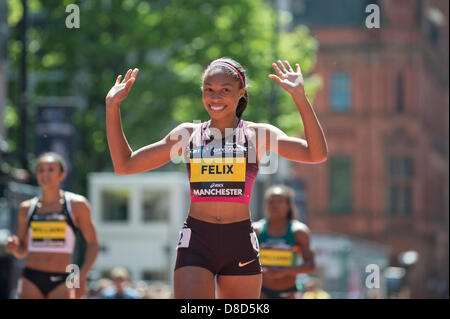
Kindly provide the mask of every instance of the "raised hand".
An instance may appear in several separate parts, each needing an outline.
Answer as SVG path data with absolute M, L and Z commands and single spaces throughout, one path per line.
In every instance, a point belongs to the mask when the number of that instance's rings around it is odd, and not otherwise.
M 274 63 L 272 65 L 277 75 L 271 73 L 268 77 L 273 79 L 285 90 L 289 93 L 304 93 L 304 82 L 303 78 L 299 64 L 296 64 L 296 70 L 294 71 L 287 60 L 284 61 L 284 63 L 280 60 L 277 61 L 278 64 Z
M 16 236 L 12 236 L 8 237 L 6 246 L 5 247 L 6 252 L 13 254 L 15 254 L 18 250 L 20 246 L 20 242 L 18 237 Z
M 121 83 L 122 75 L 118 76 L 114 85 L 109 91 L 106 97 L 106 105 L 116 105 L 123 101 L 127 96 L 130 90 L 136 79 L 139 69 L 135 68 L 134 70 L 130 69 L 127 72 L 122 82 Z

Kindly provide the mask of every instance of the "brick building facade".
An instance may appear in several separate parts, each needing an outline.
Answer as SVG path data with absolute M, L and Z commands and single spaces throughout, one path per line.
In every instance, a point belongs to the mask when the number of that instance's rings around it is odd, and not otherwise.
M 391 250 L 391 266 L 400 266 L 398 259 L 400 253 L 411 250 L 418 251 L 419 259 L 410 269 L 409 275 L 411 298 L 427 298 L 448 297 L 449 201 L 448 124 L 449 109 L 448 72 L 448 1 L 394 0 L 366 1 L 345 0 L 339 1 L 305 0 L 291 3 L 295 23 L 308 25 L 320 44 L 315 72 L 322 77 L 323 85 L 314 102 L 314 106 L 325 132 L 329 149 L 329 161 L 319 166 L 292 165 L 295 175 L 307 184 L 307 213 L 309 225 L 314 232 L 335 232 L 359 237 L 389 246 Z M 371 3 L 377 4 L 380 9 L 381 24 L 379 29 L 365 27 L 365 7 Z

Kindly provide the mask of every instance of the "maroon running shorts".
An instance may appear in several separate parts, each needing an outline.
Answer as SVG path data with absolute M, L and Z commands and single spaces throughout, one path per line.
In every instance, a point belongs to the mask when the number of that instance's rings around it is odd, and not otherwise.
M 259 247 L 256 235 L 251 224 L 250 219 L 234 223 L 224 224 L 208 223 L 188 216 L 182 229 L 177 247 L 177 256 L 175 270 L 181 267 L 188 266 L 196 266 L 205 268 L 209 270 L 215 275 L 251 275 L 260 274 L 262 271 L 259 259 Z

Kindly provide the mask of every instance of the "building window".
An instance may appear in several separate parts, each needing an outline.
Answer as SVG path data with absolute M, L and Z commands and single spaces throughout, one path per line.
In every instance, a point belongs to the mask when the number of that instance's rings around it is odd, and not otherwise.
M 100 270 L 100 274 L 101 278 L 106 278 L 110 279 L 110 275 L 111 269 L 109 268 L 104 268 Z
M 363 23 L 367 15 L 364 10 L 368 4 L 378 4 L 379 0 L 341 0 L 337 1 L 323 0 L 286 0 L 282 1 L 275 1 L 276 3 L 283 4 L 291 4 L 291 7 L 285 8 L 293 14 L 293 23 L 296 25 L 300 24 L 312 27 L 342 27 L 346 26 L 353 27 L 364 27 Z
M 128 276 L 129 281 L 132 277 L 133 272 L 127 267 L 120 266 L 116 266 L 118 267 L 104 268 L 100 269 L 100 278 L 109 279 L 113 280 L 112 279 L 111 277 L 113 270 L 116 270 L 120 268 L 126 271 L 125 272 L 124 274 L 122 271 L 120 273 L 125 275 Z
M 428 26 L 427 35 L 430 42 L 435 46 L 439 46 L 442 38 L 443 30 L 446 24 L 446 18 L 443 12 L 439 8 L 431 6 L 427 6 L 425 12 L 428 22 Z
M 401 215 L 405 216 L 410 214 L 412 209 L 412 180 L 414 171 L 413 170 L 413 162 L 411 158 L 399 156 L 390 156 L 387 160 L 388 192 L 388 211 L 390 215 Z
M 127 189 L 105 189 L 102 193 L 102 205 L 103 209 L 102 214 L 102 221 L 128 221 L 128 202 L 130 195 L 130 191 Z
M 331 78 L 331 107 L 334 112 L 344 112 L 349 111 L 350 107 L 350 77 L 347 73 L 339 72 L 333 74 Z
M 336 156 L 330 158 L 330 211 L 333 213 L 348 213 L 351 211 L 352 203 L 351 201 L 352 197 L 352 192 L 351 171 L 352 167 L 351 158 L 347 156 Z
M 167 190 L 165 191 L 157 190 L 159 191 L 149 190 L 144 190 L 142 196 L 142 219 L 144 222 L 151 221 L 168 221 L 169 217 L 169 194 Z
M 145 281 L 166 281 L 169 279 L 168 276 L 168 271 L 165 269 L 161 270 L 157 269 L 143 269 L 141 273 L 141 279 Z
M 440 28 L 436 25 L 432 23 L 429 24 L 428 35 L 430 41 L 433 45 L 437 45 L 439 44 L 440 36 Z
M 399 113 L 403 112 L 404 106 L 404 100 L 403 102 L 404 94 L 404 86 L 403 75 L 400 71 L 397 75 L 396 84 L 397 91 L 396 94 L 397 99 L 396 100 L 396 109 L 398 113 Z

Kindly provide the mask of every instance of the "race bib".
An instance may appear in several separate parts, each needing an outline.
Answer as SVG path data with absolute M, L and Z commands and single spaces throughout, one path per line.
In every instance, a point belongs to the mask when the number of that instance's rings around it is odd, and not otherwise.
M 67 223 L 64 221 L 33 221 L 30 223 L 31 229 L 31 236 L 34 242 L 35 241 L 49 240 L 56 241 L 64 241 L 66 237 L 66 227 Z
M 260 248 L 260 261 L 262 266 L 269 266 L 288 267 L 296 265 L 296 252 L 291 250 L 270 249 L 266 248 Z
M 194 196 L 201 197 L 213 197 L 217 196 L 224 197 L 240 197 L 244 195 L 245 191 L 246 165 L 245 157 L 234 157 L 230 158 L 190 158 L 190 177 L 191 189 Z
M 191 169 L 191 182 L 213 182 L 217 181 L 224 182 L 245 182 L 246 164 L 245 158 L 222 158 L 221 159 L 213 158 L 190 159 Z
M 180 231 L 180 235 L 179 240 L 177 245 L 177 249 L 180 248 L 188 248 L 191 236 L 191 229 L 189 228 L 184 228 Z

